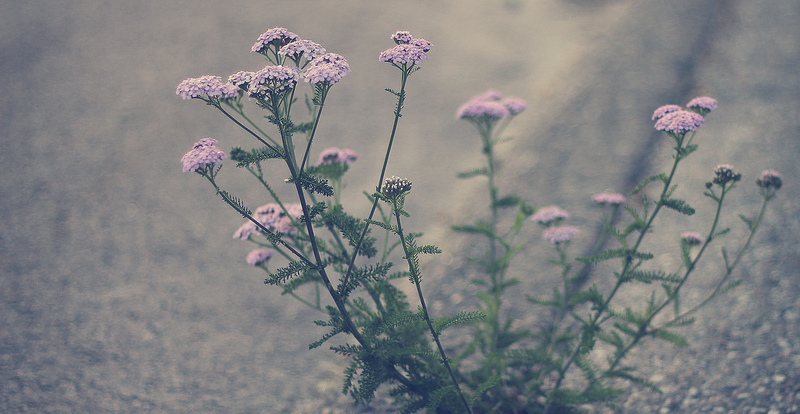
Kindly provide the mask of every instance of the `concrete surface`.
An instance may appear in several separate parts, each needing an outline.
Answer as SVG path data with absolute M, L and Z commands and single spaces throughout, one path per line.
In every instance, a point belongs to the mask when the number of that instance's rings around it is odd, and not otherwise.
M 348 180 L 349 207 L 362 214 L 368 208 L 357 194 L 372 187 L 391 124 L 392 98 L 382 89 L 398 85 L 394 70 L 376 60 L 395 30 L 408 30 L 436 45 L 422 70 L 413 76 L 390 173 L 412 178 L 415 194 L 408 202 L 416 230 L 433 226 L 429 237 L 443 246 L 450 269 L 430 261 L 427 290 L 441 308 L 470 306 L 471 299 L 452 304 L 453 290 L 468 290 L 469 267 L 461 262 L 469 241 L 453 238 L 446 227 L 480 213 L 472 199 L 483 190 L 479 182 L 456 182 L 454 173 L 480 163 L 476 136 L 466 123 L 453 119 L 454 110 L 469 97 L 490 88 L 528 100 L 531 107 L 508 132 L 516 138 L 503 149 L 502 180 L 537 205 L 561 204 L 590 237 L 594 216 L 587 196 L 608 189 L 625 192 L 638 179 L 665 168 L 668 141 L 652 130 L 651 110 L 666 103 L 682 104 L 696 95 L 711 95 L 721 102 L 699 137 L 701 149 L 679 174 L 686 197 L 697 208 L 705 203 L 699 190 L 717 164 L 733 163 L 746 176 L 731 206 L 735 213 L 756 211 L 758 198 L 752 181 L 764 168 L 782 172 L 785 184 L 767 215 L 758 243 L 739 273 L 745 284 L 703 312 L 697 326 L 686 330 L 692 346 L 679 355 L 674 349 L 655 344 L 634 359 L 667 389 L 660 397 L 632 388 L 620 412 L 789 412 L 800 403 L 800 333 L 798 329 L 798 151 L 800 87 L 800 3 L 792 0 L 730 1 L 558 0 L 414 1 L 403 3 L 372 1 L 140 1 L 0 2 L 0 126 L 2 179 L 0 198 L 0 413 L 155 412 L 298 413 L 387 411 L 385 400 L 368 409 L 354 409 L 339 393 L 342 360 L 324 349 L 306 350 L 321 332 L 310 323 L 321 316 L 261 284 L 264 276 L 243 263 L 250 246 L 229 239 L 242 220 L 214 197 L 212 189 L 195 175 L 180 173 L 179 159 L 199 137 L 219 138 L 222 148 L 249 144 L 245 135 L 201 103 L 181 101 L 174 93 L 176 84 L 188 77 L 259 69 L 264 63 L 248 51 L 260 32 L 279 25 L 345 56 L 354 72 L 332 90 L 320 132 L 330 146 L 356 148 L 363 157 L 354 166 Z M 222 184 L 256 207 L 268 200 L 230 165 Z M 515 274 L 532 274 L 537 258 L 548 254 L 542 242 L 532 242 Z M 703 223 L 703 212 L 689 220 L 666 218 L 662 228 L 673 234 Z M 731 214 L 729 246 L 737 246 L 738 218 Z M 536 275 L 524 286 L 537 290 L 546 278 Z M 700 280 L 689 297 L 713 282 Z M 540 237 L 531 225 L 530 240 Z

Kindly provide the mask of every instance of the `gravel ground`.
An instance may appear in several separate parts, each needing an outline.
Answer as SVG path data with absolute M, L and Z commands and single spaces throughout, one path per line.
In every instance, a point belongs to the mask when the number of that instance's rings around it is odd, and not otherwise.
M 357 148 L 362 155 L 347 183 L 355 213 L 367 209 L 356 195 L 372 185 L 372 172 L 379 166 L 392 110 L 391 97 L 380 91 L 397 83 L 393 71 L 375 60 L 395 30 L 407 30 L 436 44 L 429 60 L 413 78 L 390 173 L 410 177 L 416 186 L 408 205 L 417 225 L 446 250 L 439 261 L 426 263 L 426 288 L 435 310 L 471 309 L 470 267 L 462 261 L 475 243 L 451 235 L 446 228 L 480 214 L 481 186 L 452 179 L 454 172 L 480 163 L 475 133 L 451 115 L 463 100 L 490 87 L 527 100 L 532 107 L 509 131 L 516 139 L 502 150 L 501 181 L 537 205 L 559 204 L 574 214 L 573 224 L 586 227 L 584 245 L 590 243 L 594 216 L 587 196 L 608 189 L 623 192 L 643 177 L 666 168 L 669 148 L 648 121 L 653 109 L 667 103 L 682 104 L 695 95 L 714 95 L 721 103 L 699 136 L 701 148 L 679 173 L 682 193 L 694 207 L 708 206 L 699 194 L 715 165 L 729 162 L 746 176 L 731 203 L 729 249 L 739 246 L 742 231 L 735 213 L 754 214 L 760 201 L 751 181 L 765 168 L 782 172 L 785 185 L 771 206 L 753 248 L 735 275 L 745 283 L 698 314 L 698 323 L 684 331 L 691 346 L 679 349 L 650 343 L 628 361 L 665 390 L 661 396 L 632 386 L 616 408 L 586 407 L 587 411 L 631 413 L 665 412 L 800 413 L 800 290 L 798 286 L 800 209 L 797 187 L 800 86 L 800 3 L 792 0 L 673 2 L 576 0 L 454 2 L 410 2 L 403 7 L 376 1 L 213 2 L 208 0 L 119 2 L 88 0 L 77 3 L 31 0 L 0 3 L 0 76 L 3 80 L 0 110 L 1 161 L 5 171 L 0 192 L 0 358 L 0 413 L 70 413 L 75 412 L 392 413 L 385 396 L 366 408 L 354 408 L 339 392 L 343 361 L 325 350 L 309 351 L 305 348 L 322 333 L 305 327 L 320 316 L 260 285 L 264 277 L 243 264 L 249 246 L 231 242 L 229 234 L 241 224 L 197 177 L 179 173 L 178 159 L 198 137 L 213 136 L 225 147 L 247 144 L 246 137 L 196 102 L 183 102 L 174 95 L 175 84 L 188 77 L 257 69 L 264 64 L 247 52 L 254 39 L 266 29 L 281 25 L 346 57 L 354 72 L 333 90 L 321 132 L 332 146 Z M 531 225 L 531 243 L 514 271 L 527 291 L 543 290 L 551 280 L 537 264 L 548 252 Z M 701 211 L 690 219 L 665 215 L 658 230 L 672 235 L 701 226 L 709 217 Z M 230 168 L 222 184 L 254 206 L 267 201 Z M 710 262 L 684 295 L 698 299 L 720 271 Z M 653 245 L 658 264 L 672 264 L 668 245 Z M 523 323 L 536 323 L 537 313 L 519 308 Z M 634 301 L 646 292 L 633 291 L 622 299 Z M 608 283 L 597 271 L 597 284 Z

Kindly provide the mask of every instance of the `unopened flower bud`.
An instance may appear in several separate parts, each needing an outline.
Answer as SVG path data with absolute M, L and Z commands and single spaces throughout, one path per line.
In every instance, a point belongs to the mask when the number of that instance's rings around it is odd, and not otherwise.
M 723 186 L 730 182 L 736 182 L 740 181 L 741 177 L 741 173 L 736 172 L 733 170 L 733 166 L 724 164 L 718 166 L 714 169 L 715 177 L 712 181 L 713 183 L 718 185 Z
M 685 232 L 681 234 L 681 240 L 691 246 L 696 245 L 698 245 L 702 243 L 702 237 L 700 234 L 693 232 Z
M 757 180 L 756 182 L 758 186 L 765 189 L 772 188 L 778 190 L 782 186 L 782 182 L 781 175 L 777 172 L 773 170 L 767 170 L 762 172 L 761 176 Z
M 405 193 L 410 191 L 412 184 L 409 180 L 401 178 L 396 176 L 391 176 L 393 177 L 385 179 L 384 184 L 381 191 L 386 198 L 391 199 L 395 199 L 399 197 Z

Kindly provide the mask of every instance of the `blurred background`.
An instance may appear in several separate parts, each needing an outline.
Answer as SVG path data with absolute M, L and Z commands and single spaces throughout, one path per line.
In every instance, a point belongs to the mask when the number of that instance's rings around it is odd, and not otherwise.
M 264 274 L 243 261 L 252 244 L 230 240 L 243 219 L 221 202 L 203 178 L 181 172 L 180 158 L 199 138 L 214 137 L 226 152 L 233 146 L 253 147 L 247 135 L 202 102 L 180 100 L 174 89 L 185 78 L 259 70 L 266 62 L 249 50 L 260 33 L 280 26 L 346 57 L 353 72 L 331 90 L 312 156 L 329 146 L 355 149 L 361 156 L 346 177 L 345 204 L 355 215 L 366 215 L 369 206 L 360 193 L 374 189 L 391 127 L 394 100 L 382 89 L 399 87 L 399 72 L 376 58 L 393 45 L 389 35 L 404 29 L 435 44 L 429 58 L 410 79 L 406 104 L 388 174 L 411 178 L 415 188 L 407 203 L 413 231 L 426 231 L 425 243 L 438 243 L 446 253 L 426 263 L 426 289 L 437 310 L 475 309 L 469 279 L 478 273 L 463 261 L 477 241 L 457 238 L 447 228 L 482 217 L 485 182 L 456 180 L 455 173 L 482 165 L 479 138 L 468 123 L 453 118 L 460 103 L 491 88 L 531 104 L 506 133 L 515 139 L 500 147 L 500 188 L 518 193 L 536 207 L 558 204 L 574 215 L 571 224 L 584 228 L 574 254 L 592 243 L 597 215 L 588 196 L 604 191 L 627 192 L 640 180 L 669 166 L 671 140 L 652 129 L 652 110 L 707 94 L 720 102 L 697 137 L 700 148 L 679 172 L 680 195 L 700 211 L 692 217 L 665 214 L 656 229 L 676 241 L 652 244 L 659 264 L 676 265 L 677 233 L 705 228 L 711 205 L 700 195 L 716 164 L 733 164 L 744 175 L 724 224 L 733 230 L 723 242 L 733 251 L 742 244 L 743 226 L 735 214 L 755 215 L 761 203 L 753 181 L 765 168 L 781 171 L 785 181 L 738 273 L 745 284 L 700 313 L 699 323 L 684 330 L 692 346 L 682 350 L 653 345 L 632 360 L 666 390 L 663 396 L 631 387 L 618 412 L 752 412 L 788 413 L 800 403 L 800 347 L 798 286 L 800 209 L 797 186 L 800 125 L 800 3 L 794 0 L 710 1 L 583 0 L 369 1 L 107 1 L 0 1 L 0 166 L 0 397 L 0 413 L 206 412 L 247 413 L 391 412 L 386 397 L 370 408 L 354 408 L 340 392 L 343 360 L 324 348 L 307 349 L 324 331 L 311 323 L 323 316 L 263 285 Z M 526 235 L 531 241 L 514 272 L 528 292 L 545 289 L 552 271 L 539 263 L 550 249 L 532 224 Z M 227 162 L 219 182 L 253 208 L 269 201 L 247 174 Z M 720 265 L 708 265 L 686 296 L 695 299 L 719 276 Z M 286 177 L 276 169 L 274 183 Z

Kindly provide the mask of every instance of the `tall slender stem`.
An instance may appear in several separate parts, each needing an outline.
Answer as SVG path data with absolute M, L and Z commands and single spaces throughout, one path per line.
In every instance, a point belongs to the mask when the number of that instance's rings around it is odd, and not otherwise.
M 401 85 L 400 92 L 396 95 L 398 99 L 394 113 L 395 114 L 392 130 L 386 152 L 378 183 L 376 187 L 376 192 L 380 191 L 384 178 L 396 132 L 405 98 L 405 88 L 407 79 L 411 72 L 414 65 L 406 69 L 404 64 L 401 70 L 402 74 L 401 79 Z M 361 246 L 365 238 L 369 228 L 369 220 L 373 219 L 376 208 L 377 208 L 378 198 L 375 197 L 367 220 L 348 264 L 348 269 L 343 279 L 343 285 L 346 286 L 353 269 L 355 261 Z
M 416 288 L 423 312 L 424 317 L 441 356 L 444 364 L 450 375 L 452 381 L 468 413 L 473 413 L 460 387 L 453 370 L 451 367 L 438 335 L 431 321 L 422 290 L 419 269 L 415 260 L 417 253 L 411 250 L 408 242 L 403 233 L 400 215 L 400 208 L 396 199 L 394 199 L 392 208 L 394 212 L 397 225 L 397 231 L 402 243 L 403 250 L 408 264 L 411 277 Z

